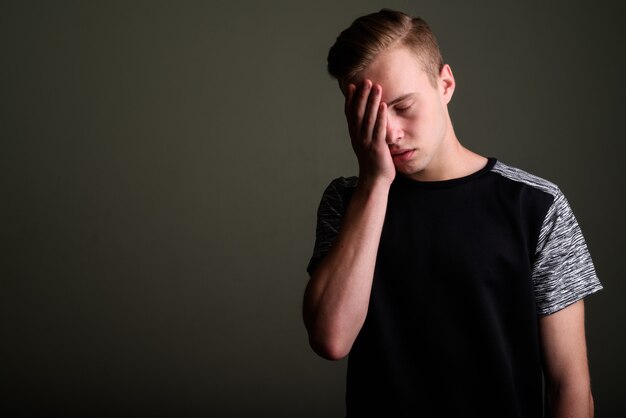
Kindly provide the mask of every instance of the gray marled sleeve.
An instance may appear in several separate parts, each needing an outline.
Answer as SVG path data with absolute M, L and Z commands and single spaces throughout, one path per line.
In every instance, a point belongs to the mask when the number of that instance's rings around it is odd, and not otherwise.
M 552 314 L 589 295 L 601 289 L 602 286 L 596 274 L 594 266 L 581 230 L 575 217 L 565 197 L 557 188 L 553 203 L 547 213 L 542 226 L 538 242 L 536 258 L 533 267 L 533 281 L 539 316 Z
M 340 177 L 331 182 L 324 192 L 317 213 L 317 220 L 316 237 L 313 254 L 307 267 L 307 272 L 311 275 L 321 260 L 327 253 L 336 239 L 351 191 L 356 185 L 357 181 L 357 177 Z

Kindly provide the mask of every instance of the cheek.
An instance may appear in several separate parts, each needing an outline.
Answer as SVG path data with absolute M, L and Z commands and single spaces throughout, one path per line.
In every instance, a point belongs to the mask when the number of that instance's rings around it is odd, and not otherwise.
M 422 109 L 421 111 L 416 113 L 412 118 L 411 122 L 413 127 L 417 134 L 421 136 L 427 135 L 429 131 L 431 131 L 436 123 L 436 119 L 432 113 L 426 109 Z
M 414 116 L 411 123 L 413 128 L 413 133 L 414 137 L 426 143 L 430 143 L 438 141 L 443 135 L 446 128 L 445 119 L 440 112 L 436 112 L 435 109 L 428 109 L 428 111 L 425 110 Z
M 445 123 L 445 116 L 441 110 L 434 106 L 429 108 L 427 113 L 423 117 L 424 122 L 428 124 L 428 129 L 431 131 L 439 131 Z

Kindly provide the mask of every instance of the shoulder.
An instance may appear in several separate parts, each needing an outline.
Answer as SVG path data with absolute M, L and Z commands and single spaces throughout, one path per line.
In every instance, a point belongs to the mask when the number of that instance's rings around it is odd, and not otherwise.
M 539 191 L 549 194 L 554 198 L 562 194 L 559 188 L 555 183 L 518 168 L 509 165 L 498 160 L 492 168 L 492 172 L 493 172 L 512 182 L 518 183 Z
M 320 260 L 325 256 L 334 242 L 338 234 L 342 220 L 344 214 L 349 200 L 358 182 L 358 177 L 338 177 L 330 182 L 323 194 L 317 213 L 317 221 L 316 238 L 313 255 L 307 268 L 308 274 L 312 274 Z
M 354 176 L 350 176 L 348 177 L 339 177 L 332 180 L 325 190 L 325 194 L 327 193 L 331 194 L 336 193 L 342 194 L 345 190 L 354 189 L 358 182 L 358 177 Z
M 532 278 L 537 306 L 537 312 L 539 316 L 551 314 L 602 288 L 599 281 L 579 225 L 566 198 L 557 185 L 545 179 L 498 161 L 491 170 L 498 175 L 516 190 L 525 210 L 526 216 L 532 216 L 533 225 L 538 228 L 534 246 L 532 268 Z
M 334 207 L 343 207 L 350 198 L 358 182 L 358 177 L 354 176 L 349 177 L 339 177 L 332 180 L 325 190 L 322 197 L 320 208 L 331 206 Z

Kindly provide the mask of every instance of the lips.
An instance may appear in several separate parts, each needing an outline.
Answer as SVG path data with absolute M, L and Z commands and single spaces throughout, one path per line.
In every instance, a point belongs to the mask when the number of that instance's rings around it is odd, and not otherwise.
M 408 160 L 411 159 L 414 154 L 415 150 L 416 149 L 400 149 L 396 150 L 392 150 L 391 153 L 394 162 L 403 162 Z

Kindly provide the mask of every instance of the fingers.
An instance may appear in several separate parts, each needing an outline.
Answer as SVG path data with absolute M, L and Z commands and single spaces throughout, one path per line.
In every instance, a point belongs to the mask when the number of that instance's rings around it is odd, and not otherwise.
M 382 94 L 382 89 L 380 85 L 373 85 L 370 80 L 365 80 L 359 88 L 354 84 L 348 84 L 346 91 L 346 97 L 344 110 L 347 118 L 350 132 L 353 140 L 369 142 L 373 139 L 373 133 L 377 123 Z
M 374 142 L 382 143 L 386 145 L 387 111 L 387 106 L 385 102 L 380 102 L 378 108 L 375 124 L 373 131 L 372 138 Z
M 351 112 L 353 104 L 353 99 L 356 88 L 356 84 L 349 84 L 346 90 L 346 94 L 344 110 L 345 115 L 349 120 L 351 116 Z
M 363 127 L 364 117 L 366 110 L 368 106 L 368 99 L 369 99 L 372 86 L 371 80 L 365 80 L 362 86 L 355 92 L 355 96 L 353 99 L 353 118 L 359 128 L 360 136 L 363 136 Z
M 386 141 L 388 118 L 388 111 L 387 104 L 382 101 L 382 85 L 374 84 L 369 80 L 365 80 L 360 85 L 348 84 L 345 91 L 345 109 L 352 145 L 359 163 L 359 173 L 365 178 L 378 178 L 392 181 L 396 172 L 389 148 Z
M 370 88 L 370 93 L 367 102 L 367 104 L 363 118 L 362 129 L 362 136 L 365 141 L 370 141 L 374 139 L 374 131 L 378 118 L 379 108 L 381 101 L 382 88 L 378 85 L 375 85 Z

